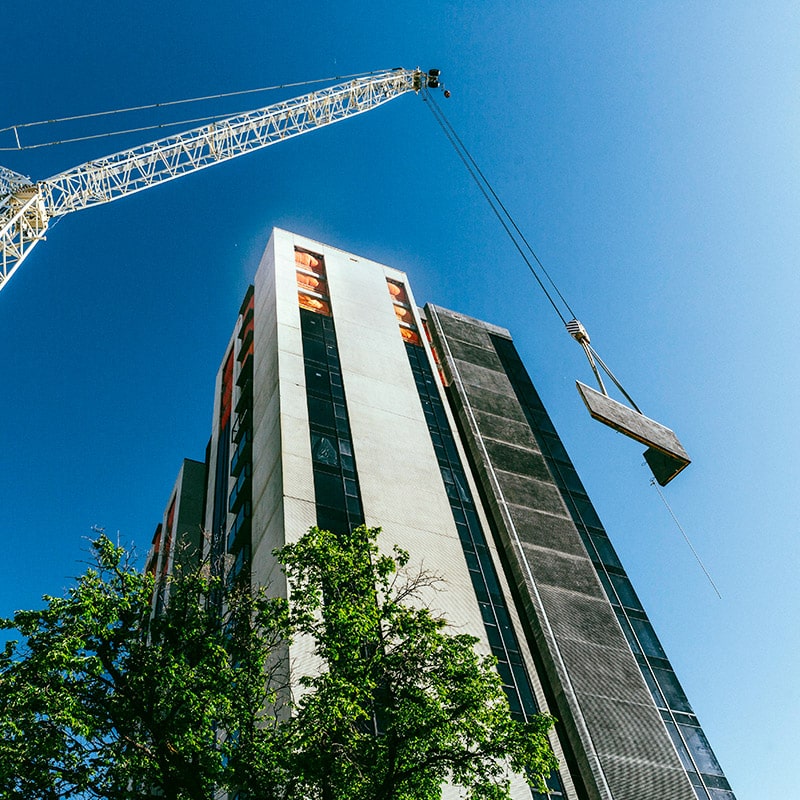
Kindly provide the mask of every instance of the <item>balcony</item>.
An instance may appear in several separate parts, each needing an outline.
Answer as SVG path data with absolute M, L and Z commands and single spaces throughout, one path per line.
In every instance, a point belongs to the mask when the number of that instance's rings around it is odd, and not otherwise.
M 239 511 L 228 535 L 227 547 L 228 553 L 234 553 L 241 549 L 243 545 L 248 543 L 251 530 L 251 503 L 247 500 Z
M 251 465 L 248 461 L 240 473 L 236 482 L 230 494 L 229 503 L 229 511 L 232 513 L 237 513 L 245 501 L 250 499 L 251 495 Z
M 252 414 L 249 405 L 235 415 L 232 427 L 232 433 L 233 441 L 238 444 L 247 431 L 252 429 Z
M 234 409 L 235 413 L 240 414 L 247 410 L 252 405 L 253 389 L 253 383 L 252 379 L 249 379 L 241 386 L 240 395 L 237 401 Z
M 252 355 L 252 351 L 254 338 L 254 333 L 252 325 L 251 325 L 240 333 L 241 343 L 237 359 L 238 361 L 242 362 L 248 355 Z
M 253 359 L 251 354 L 250 356 L 246 358 L 242 364 L 239 374 L 236 381 L 237 386 L 243 388 L 248 381 L 252 381 L 253 371 Z
M 254 309 L 252 305 L 243 308 L 241 312 L 242 316 L 242 323 L 239 334 L 239 338 L 241 338 L 248 327 L 252 329 L 254 317 Z
M 245 465 L 250 463 L 252 450 L 252 431 L 248 428 L 242 436 L 237 446 L 231 461 L 231 476 L 238 477 Z

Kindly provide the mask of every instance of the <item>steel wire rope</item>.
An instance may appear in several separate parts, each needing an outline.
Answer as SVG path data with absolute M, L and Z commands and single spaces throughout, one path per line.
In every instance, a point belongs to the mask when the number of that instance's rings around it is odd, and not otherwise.
M 575 313 L 503 202 L 429 91 L 425 90 L 425 98 L 434 117 L 475 183 L 485 198 L 548 300 L 564 325 L 569 329 L 568 321 L 561 311 L 517 239 L 512 233 L 511 227 L 525 246 L 569 314 L 574 322 L 577 318 Z M 588 337 L 585 345 L 581 342 L 593 371 L 597 374 L 593 361 L 593 356 L 615 385 L 636 411 L 641 414 L 641 410 L 597 352 L 588 342 Z M 601 379 L 597 376 L 603 394 L 607 395 Z
M 508 225 L 512 227 L 523 243 L 572 318 L 576 317 L 574 312 L 512 216 L 471 154 L 429 91 L 426 93 L 435 118 L 485 197 L 523 258 L 561 320 L 566 325 L 567 320 L 555 303 L 533 266 L 510 231 Z
M 0 151 L 8 151 L 31 150 L 40 148 L 113 137 L 115 136 L 166 128 L 203 122 L 208 122 L 228 118 L 228 113 L 210 116 L 193 118 L 126 129 L 122 129 L 115 131 L 56 140 L 17 147 L 0 147 Z
M 682 526 L 656 481 L 655 478 L 651 478 L 649 482 L 655 488 L 665 507 L 678 528 L 697 562 L 720 600 L 722 596 L 710 574 L 699 555 L 695 549 L 688 535 Z
M 0 151 L 13 151 L 26 150 L 113 136 L 182 124 L 187 124 L 224 118 L 229 115 L 213 115 L 192 119 L 90 135 L 30 145 L 20 145 L 18 131 L 22 129 L 74 121 L 162 108 L 179 105 L 213 100 L 328 82 L 345 80 L 364 77 L 381 73 L 387 70 L 365 72 L 280 84 L 269 86 L 163 102 L 50 119 L 18 124 L 0 128 L 0 134 L 14 132 L 17 142 L 17 147 L 0 147 Z

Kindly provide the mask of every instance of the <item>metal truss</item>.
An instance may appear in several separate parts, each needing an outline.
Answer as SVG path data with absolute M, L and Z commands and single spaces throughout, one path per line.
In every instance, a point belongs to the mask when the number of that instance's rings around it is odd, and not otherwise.
M 0 290 L 35 245 L 43 239 L 50 219 L 67 213 L 114 200 L 181 176 L 367 111 L 410 91 L 416 91 L 432 79 L 418 70 L 398 69 L 333 86 L 289 100 L 222 120 L 81 165 L 30 186 L 11 179 L 17 175 L 8 170 L 1 174 L 0 192 L 6 187 L 5 196 L 0 195 Z

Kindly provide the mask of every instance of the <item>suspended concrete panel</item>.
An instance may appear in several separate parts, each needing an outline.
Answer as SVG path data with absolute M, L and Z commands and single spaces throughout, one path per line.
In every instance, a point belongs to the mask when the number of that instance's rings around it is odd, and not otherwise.
M 664 486 L 690 463 L 690 459 L 677 437 L 672 430 L 576 380 L 577 388 L 591 416 L 595 419 L 649 447 L 644 454 L 645 458 L 659 484 Z

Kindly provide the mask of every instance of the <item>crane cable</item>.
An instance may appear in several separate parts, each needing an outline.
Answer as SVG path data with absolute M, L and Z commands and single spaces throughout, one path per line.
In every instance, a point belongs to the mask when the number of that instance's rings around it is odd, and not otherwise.
M 426 89 L 423 97 L 437 122 L 500 223 L 527 266 L 552 307 L 570 334 L 582 347 L 603 394 L 608 395 L 597 365 L 607 374 L 617 388 L 638 413 L 642 412 L 607 365 L 592 346 L 586 329 L 577 319 L 575 313 L 510 213 L 434 98 L 431 92 Z M 539 272 L 543 275 L 569 315 L 569 320 L 559 307 Z
M 582 345 L 603 392 L 607 395 L 595 363 L 595 359 L 638 413 L 642 413 L 613 374 L 589 343 L 588 335 L 541 261 L 480 168 L 430 93 L 426 90 L 424 97 L 437 122 L 520 254 L 555 311 L 572 336 Z M 650 485 L 654 486 L 661 500 L 716 594 L 722 600 L 722 595 L 656 481 L 651 478 Z M 522 243 L 572 317 L 569 322 L 561 311 L 523 248 Z M 516 231 L 519 241 L 511 232 Z
M 353 79 L 379 74 L 378 70 L 289 83 L 236 91 L 123 108 L 18 124 L 0 128 L 0 134 L 13 132 L 17 146 L 9 147 L 0 147 L 0 151 L 20 151 L 109 137 L 181 125 L 212 121 L 230 116 L 226 114 L 211 115 L 165 123 L 149 125 L 27 145 L 22 144 L 19 135 L 20 130 L 56 124 L 163 108 L 192 103 L 208 101 L 329 82 Z
M 694 557 L 720 600 L 722 596 L 710 574 L 694 547 L 687 534 L 662 492 L 655 479 L 651 478 L 649 484 L 655 488 L 665 507 L 681 533 L 686 543 L 690 549 Z M 648 466 L 644 463 L 643 466 Z
M 571 316 L 575 316 L 571 308 L 507 209 L 441 109 L 430 92 L 426 91 L 425 96 L 430 110 L 470 175 L 483 195 L 531 272 L 553 308 L 563 324 L 567 325 L 567 319 L 559 308 L 522 246 L 511 231 L 512 227 L 521 240 Z

